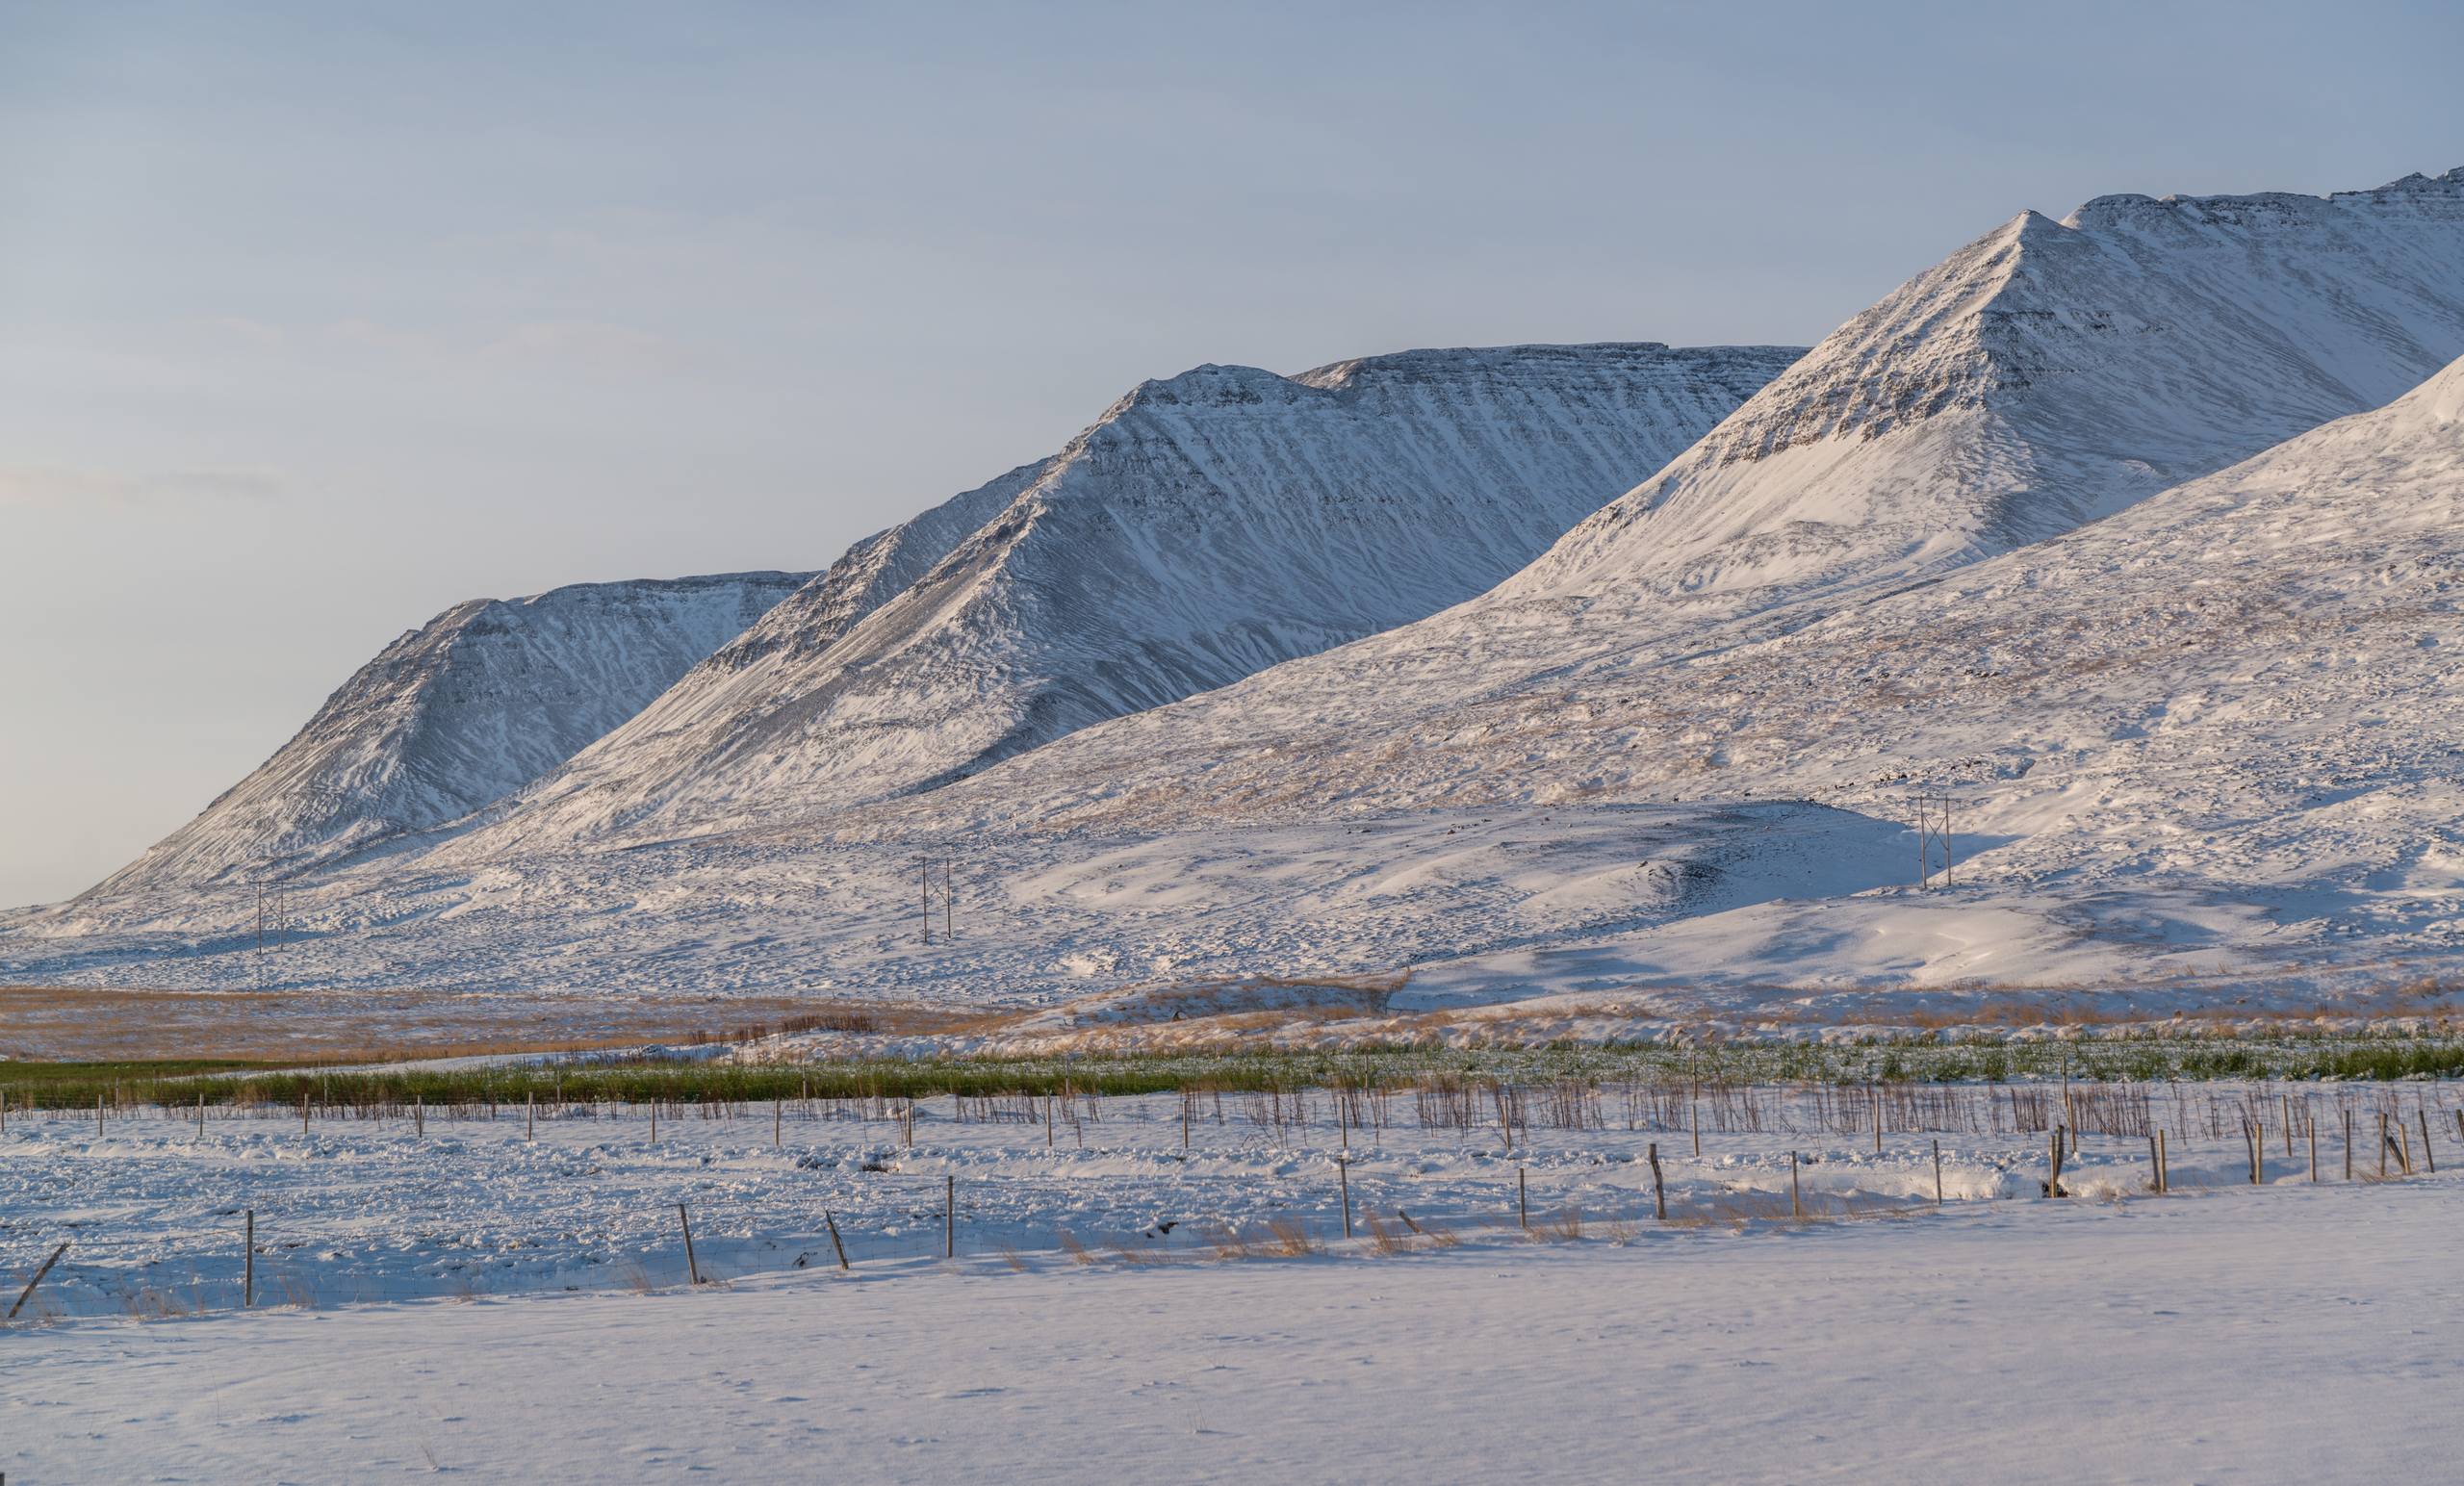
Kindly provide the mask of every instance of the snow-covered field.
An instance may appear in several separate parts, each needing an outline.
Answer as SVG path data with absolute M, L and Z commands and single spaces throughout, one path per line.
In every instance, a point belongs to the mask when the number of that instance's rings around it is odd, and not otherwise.
M 2454 1174 L 2344 1182 L 2341 1110 L 2373 1140 L 2383 1088 L 2140 1089 L 2169 1134 L 2175 1196 L 2148 1197 L 2145 1141 L 2096 1134 L 2049 1202 L 2039 1133 L 1983 1128 L 1944 1135 L 1944 1204 L 1933 1207 L 1932 1135 L 1819 1133 L 1806 1095 L 1767 1094 L 1761 1134 L 1627 1133 L 1612 1094 L 1604 1129 L 1534 1129 L 1511 1155 L 1489 1129 L 1419 1129 L 1407 1095 L 1347 1141 L 1357 1241 L 1342 1242 L 1335 1131 L 1321 1094 L 1303 1130 L 1244 1097 L 1201 1105 L 1183 1157 L 1178 1099 L 1116 1100 L 1083 1125 L 954 1121 L 929 1101 L 909 1150 L 893 1122 L 786 1117 L 778 1148 L 766 1109 L 723 1121 L 614 1118 L 430 1122 L 424 1138 L 398 1124 L 210 1119 L 203 1139 L 174 1118 L 13 1117 L 0 1152 L 8 1259 L 27 1270 L 61 1234 L 75 1244 L 0 1344 L 0 1466 L 23 1480 L 329 1479 L 415 1471 L 488 1479 L 596 1479 L 714 1471 L 726 1478 L 1054 1479 L 1097 1474 L 1324 1480 L 1511 1472 L 1562 1478 L 2440 1479 L 2451 1455 L 2459 1286 L 2446 1259 L 2464 1200 Z M 2429 1128 L 2448 1166 L 2464 1164 L 2449 1089 L 2413 1087 L 2392 1106 Z M 256 1212 L 261 1310 L 234 1313 L 242 1210 Z M 2245 1108 L 2272 1118 L 2266 1187 L 2246 1186 L 2246 1146 L 2228 1120 Z M 2323 1182 L 2308 1181 L 2306 1138 L 2282 1155 L 2285 1099 L 2318 1116 Z M 676 1202 L 687 1203 L 708 1286 L 686 1286 Z M 1674 1222 L 1653 1221 L 1647 1146 L 1657 1141 Z M 1278 1256 L 1269 1220 L 1307 1227 L 1318 1251 Z M 942 1191 L 958 1190 L 957 1261 L 940 1260 Z M 1808 1211 L 1839 1220 L 1787 1222 L 1791 1147 Z M 822 1208 L 838 1218 L 855 1268 L 836 1270 Z M 1260 1241 L 1228 1257 L 1204 1236 L 1220 1224 Z M 1516 1221 L 1516 1166 L 1527 1167 L 1533 1236 Z M 1989 1111 L 2014 1090 L 1967 1089 L 1961 1109 Z

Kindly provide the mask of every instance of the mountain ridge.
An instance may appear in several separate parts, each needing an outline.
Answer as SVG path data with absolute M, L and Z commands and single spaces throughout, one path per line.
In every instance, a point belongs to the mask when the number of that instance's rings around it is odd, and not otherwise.
M 906 589 L 826 637 L 796 634 L 811 605 L 785 606 L 629 724 L 526 792 L 472 849 L 497 850 L 640 830 L 715 829 L 779 808 L 811 809 L 936 787 L 1091 723 L 1162 704 L 1472 598 L 1546 546 L 1581 515 L 1682 447 L 1800 353 L 1793 347 L 1673 348 L 1657 342 L 1409 351 L 1340 361 L 1293 376 L 1215 363 L 1138 385 L 1032 474 L 1008 503 Z

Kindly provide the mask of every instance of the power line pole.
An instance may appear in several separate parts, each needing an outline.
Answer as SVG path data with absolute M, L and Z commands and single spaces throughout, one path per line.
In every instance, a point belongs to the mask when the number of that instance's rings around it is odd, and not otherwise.
M 1918 887 L 1922 890 L 1932 886 L 1931 848 L 1938 839 L 1943 852 L 1942 884 L 1948 888 L 1952 883 L 1953 852 L 1951 833 L 1951 798 L 1947 795 L 1919 795 L 1912 797 L 1911 804 L 1916 814 L 1919 854 Z

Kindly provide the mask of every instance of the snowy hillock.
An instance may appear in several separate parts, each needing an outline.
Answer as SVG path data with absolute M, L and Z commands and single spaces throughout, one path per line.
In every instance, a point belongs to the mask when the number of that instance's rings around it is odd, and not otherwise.
M 1059 454 L 961 500 L 977 525 L 893 598 L 865 562 L 844 563 L 538 787 L 470 848 L 492 855 L 609 834 L 713 830 L 932 787 L 1104 719 L 1158 705 L 1469 600 L 1529 560 L 1576 522 L 1709 428 L 1800 353 L 1771 346 L 1683 349 L 1644 344 L 1420 351 L 1348 361 L 1296 376 L 1214 365 L 1134 389 Z
M 764 573 L 574 585 L 525 599 L 469 601 L 400 636 L 345 682 L 289 743 L 193 819 L 92 890 L 96 894 L 284 875 L 459 818 L 517 789 L 615 726 L 802 585 L 808 575 Z

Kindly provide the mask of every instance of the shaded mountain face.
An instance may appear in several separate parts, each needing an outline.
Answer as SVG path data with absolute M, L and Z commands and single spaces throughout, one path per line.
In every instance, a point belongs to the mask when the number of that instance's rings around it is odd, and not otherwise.
M 194 819 L 92 890 L 99 893 L 289 875 L 461 817 L 521 787 L 620 722 L 803 584 L 808 574 L 752 574 L 569 586 L 527 599 L 470 601 L 403 634 L 349 679 L 283 748 Z
M 1801 353 L 1772 346 L 1684 349 L 1640 344 L 1420 351 L 1348 361 L 1290 378 L 1248 368 L 1210 366 L 1135 389 L 1052 460 L 1019 470 L 861 548 L 620 729 L 534 787 L 471 851 L 521 850 L 607 835 L 724 829 L 939 785 L 1093 723 L 1172 701 L 1472 599 L 1546 549 L 1572 525 L 1701 435 Z
M 1024 821 L 1164 826 L 1196 818 L 1265 819 L 1447 803 L 1580 800 L 1633 790 L 1797 789 L 1784 754 L 1763 753 L 1752 784 L 1727 774 L 1773 705 L 1744 679 L 1714 694 L 1692 683 L 1721 656 L 1916 584 L 1938 584 L 1981 558 L 2074 530 L 2326 423 L 2389 401 L 2464 354 L 2464 170 L 2331 197 L 2100 198 L 2060 222 L 2028 213 L 1957 252 L 1843 326 L 1657 474 L 1571 531 L 1552 551 L 1478 601 L 1151 713 L 1088 730 L 909 812 L 895 830 L 939 831 Z M 1856 667 L 1865 689 L 1818 692 L 1847 719 L 1888 692 L 1888 657 Z M 1965 616 L 1942 600 L 1930 643 L 1956 655 Z

